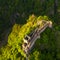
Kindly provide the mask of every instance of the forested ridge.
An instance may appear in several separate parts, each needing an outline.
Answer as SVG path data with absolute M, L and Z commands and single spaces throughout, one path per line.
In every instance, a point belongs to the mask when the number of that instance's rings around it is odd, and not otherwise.
M 60 0 L 0 0 L 0 60 L 26 60 L 26 55 L 23 51 L 21 45 L 22 47 L 23 39 L 27 33 L 28 34 L 32 32 L 31 31 L 35 29 L 37 26 L 36 22 L 38 21 L 36 20 L 48 20 L 52 21 L 53 25 L 52 29 L 48 28 L 41 34 L 41 38 L 36 41 L 33 48 L 29 54 L 28 59 L 31 60 L 60 60 Z

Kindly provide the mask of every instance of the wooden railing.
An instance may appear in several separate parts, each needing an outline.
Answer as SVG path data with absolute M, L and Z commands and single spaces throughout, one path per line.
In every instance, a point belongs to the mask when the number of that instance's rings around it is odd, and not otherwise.
M 37 39 L 41 37 L 39 37 L 42 32 L 44 31 L 47 27 L 50 27 L 51 28 L 52 27 L 52 22 L 51 21 L 46 21 L 46 23 L 42 27 L 37 27 L 33 35 L 30 37 L 30 40 L 25 47 L 23 47 L 24 46 L 24 44 L 22 45 L 23 50 L 26 52 L 26 55 L 31 49 L 33 47 L 34 44 Z M 25 43 L 25 42 L 24 43 Z

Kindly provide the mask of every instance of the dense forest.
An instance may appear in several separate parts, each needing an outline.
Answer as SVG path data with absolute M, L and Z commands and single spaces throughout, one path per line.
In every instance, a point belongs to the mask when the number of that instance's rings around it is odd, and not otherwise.
M 38 20 L 45 20 L 49 21 L 48 20 L 52 21 L 53 25 L 52 29 L 48 28 L 40 35 L 41 37 L 41 38 L 36 40 L 36 41 L 33 48 L 29 54 L 28 59 L 29 60 L 60 60 L 60 0 L 0 0 L 0 60 L 26 60 L 26 55 L 23 51 L 21 46 L 22 46 L 24 36 L 27 34 L 31 33 L 32 30 L 37 27 L 36 22 Z

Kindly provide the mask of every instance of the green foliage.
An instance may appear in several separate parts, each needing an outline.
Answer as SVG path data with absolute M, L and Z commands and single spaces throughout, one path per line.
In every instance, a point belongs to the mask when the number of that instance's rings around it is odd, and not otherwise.
M 43 33 L 42 39 L 42 43 L 48 43 L 49 38 L 48 38 L 47 34 Z
M 37 26 L 37 21 L 42 19 L 43 18 L 44 20 L 44 17 L 40 16 L 40 18 L 33 15 L 31 15 L 27 21 L 27 23 L 21 26 L 19 24 L 15 24 L 12 29 L 12 32 L 9 34 L 8 39 L 8 44 L 5 46 L 1 48 L 2 55 L 1 53 L 0 56 L 1 60 L 7 59 L 5 60 L 9 59 L 13 60 L 17 60 L 23 58 L 21 57 L 22 55 L 24 59 L 24 57 L 26 57 L 25 53 L 23 52 L 22 47 L 23 39 L 25 35 L 31 33 L 31 31 L 35 29 Z M 34 54 L 33 52 L 33 55 L 37 54 L 37 57 L 36 55 L 35 60 L 38 59 L 39 52 L 35 52 Z M 19 53 L 19 57 L 18 55 Z M 44 38 L 45 40 L 45 37 Z M 4 57 L 1 57 L 2 56 Z
M 39 60 L 40 58 L 41 52 L 40 52 L 36 50 L 33 52 L 34 53 L 30 55 L 29 60 L 34 60 L 32 59 L 36 60 Z

